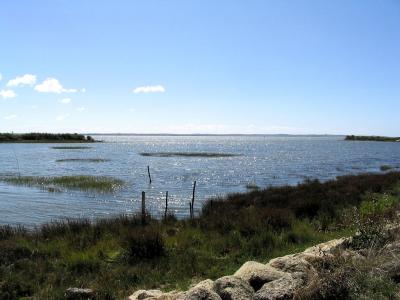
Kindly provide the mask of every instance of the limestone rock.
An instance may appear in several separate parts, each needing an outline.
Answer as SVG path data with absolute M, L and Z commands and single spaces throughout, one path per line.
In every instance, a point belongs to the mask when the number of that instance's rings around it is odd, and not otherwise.
M 92 289 L 78 288 L 68 288 L 65 293 L 66 299 L 75 300 L 82 300 L 95 299 L 95 294 L 93 290 Z
M 182 292 L 172 291 L 173 292 L 164 293 L 160 296 L 155 299 L 159 300 L 184 300 L 186 295 L 186 292 Z
M 204 287 L 195 287 L 190 290 L 189 290 L 184 299 L 187 300 L 221 300 L 221 298 L 217 293 L 210 289 L 208 289 Z
M 295 291 L 302 286 L 302 279 L 297 279 L 291 276 L 292 275 L 288 275 L 278 279 L 274 281 L 269 282 L 263 285 L 261 289 L 257 291 L 254 297 L 255 300 L 283 300 L 292 299 Z
M 268 265 L 263 264 L 253 261 L 249 261 L 244 263 L 240 269 L 233 275 L 240 278 L 248 283 L 252 286 L 255 291 L 259 290 L 264 284 L 268 282 L 273 281 L 282 277 L 285 276 L 285 273 L 274 268 Z
M 220 296 L 222 300 L 244 300 L 253 299 L 254 291 L 250 285 L 245 281 L 238 277 L 234 276 L 226 276 L 216 280 L 214 284 L 214 289 L 216 293 Z
M 158 290 L 138 290 L 127 299 L 132 300 L 139 300 L 148 299 L 150 300 L 157 299 L 163 294 L 162 291 Z

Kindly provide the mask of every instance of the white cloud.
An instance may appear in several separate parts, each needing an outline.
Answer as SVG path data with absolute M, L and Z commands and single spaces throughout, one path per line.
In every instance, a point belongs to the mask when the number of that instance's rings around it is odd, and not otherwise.
M 83 93 L 87 92 L 86 91 L 86 88 L 82 88 L 81 91 Z
M 156 85 L 154 86 L 143 86 L 137 87 L 132 91 L 135 93 L 163 93 L 165 92 L 165 88 L 161 85 Z
M 2 79 L 2 74 L 0 72 L 0 82 Z
M 16 114 L 12 114 L 12 115 L 5 116 L 4 119 L 7 120 L 11 120 L 17 118 L 17 115 Z
M 59 93 L 57 94 L 64 93 L 73 93 L 77 92 L 77 89 L 68 89 L 64 88 L 58 80 L 54 78 L 48 78 L 45 80 L 40 84 L 36 85 L 34 89 L 39 92 L 48 93 Z
M 71 115 L 69 114 L 60 114 L 62 115 L 58 115 L 56 119 L 58 121 L 62 121 L 69 117 Z
M 25 75 L 17 77 L 8 81 L 7 86 L 11 87 L 15 87 L 27 85 L 32 86 L 36 83 L 36 75 L 30 74 L 25 74 Z
M 85 107 L 78 107 L 75 109 L 79 112 L 83 112 L 85 109 Z
M 12 90 L 0 90 L 0 97 L 4 98 L 5 99 L 10 98 L 14 98 L 18 95 Z
M 59 102 L 63 104 L 69 104 L 71 102 L 71 98 L 62 98 L 64 99 L 60 99 Z

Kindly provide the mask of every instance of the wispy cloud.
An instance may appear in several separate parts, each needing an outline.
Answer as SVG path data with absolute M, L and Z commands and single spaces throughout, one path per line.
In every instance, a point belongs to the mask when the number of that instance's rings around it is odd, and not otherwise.
M 7 120 L 11 120 L 17 118 L 17 115 L 16 114 L 12 114 L 12 115 L 5 116 L 4 119 Z
M 59 102 L 63 104 L 69 104 L 71 102 L 71 98 L 62 98 L 64 99 L 60 99 Z
M 71 115 L 67 113 L 68 114 L 62 114 L 57 116 L 56 119 L 58 121 L 62 121 L 69 117 Z
M 137 94 L 140 93 L 163 93 L 165 92 L 165 88 L 161 85 L 156 85 L 152 86 L 141 86 L 137 87 L 132 91 Z
M 4 98 L 5 99 L 10 98 L 14 98 L 18 95 L 12 90 L 0 90 L 0 97 Z
M 85 107 L 78 107 L 75 109 L 79 112 L 83 112 L 85 109 Z
M 8 81 L 7 86 L 10 87 L 15 87 L 27 85 L 29 86 L 33 86 L 36 82 L 36 75 L 30 74 L 25 74 L 25 75 L 17 77 Z
M 1 72 L 0 74 L 0 82 L 2 79 L 3 78 Z
M 74 93 L 78 91 L 77 89 L 67 89 L 62 86 L 58 79 L 54 78 L 47 78 L 40 84 L 36 85 L 34 89 L 39 92 L 46 93 L 59 93 L 57 94 L 64 93 Z

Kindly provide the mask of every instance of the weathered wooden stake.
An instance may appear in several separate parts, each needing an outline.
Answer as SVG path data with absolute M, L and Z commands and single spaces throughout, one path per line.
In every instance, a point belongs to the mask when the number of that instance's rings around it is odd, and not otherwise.
M 164 218 L 166 221 L 167 217 L 168 203 L 168 190 L 166 193 L 166 198 L 165 202 L 166 200 L 165 207 L 165 211 Z
M 190 219 L 192 219 L 192 204 L 193 203 L 189 202 L 190 212 Z
M 150 171 L 150 167 L 148 166 L 147 166 L 149 181 L 150 185 L 152 182 Z
M 195 193 L 196 185 L 196 181 L 194 181 L 193 190 L 191 205 L 191 218 L 195 217 L 194 216 L 194 207 Z
M 142 191 L 142 210 L 141 215 L 142 221 L 142 225 L 144 225 L 146 221 L 145 219 L 146 215 L 145 200 L 145 193 L 146 192 Z

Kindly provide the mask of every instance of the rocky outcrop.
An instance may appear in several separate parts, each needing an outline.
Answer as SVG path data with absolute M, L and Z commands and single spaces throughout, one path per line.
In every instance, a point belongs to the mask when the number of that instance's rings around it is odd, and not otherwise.
M 130 300 L 140 300 L 144 299 L 149 300 L 156 300 L 154 299 L 161 300 L 181 300 L 185 299 L 185 292 L 178 292 L 174 291 L 166 293 L 164 293 L 160 290 L 141 290 L 137 291 L 128 298 Z
M 267 264 L 251 261 L 245 263 L 231 276 L 226 276 L 213 281 L 209 279 L 203 281 L 193 287 L 186 292 L 174 292 L 164 293 L 158 290 L 138 291 L 129 297 L 129 300 L 154 299 L 160 300 L 164 299 L 177 300 L 245 300 L 251 299 L 260 300 L 279 300 L 292 299 L 297 291 L 308 283 L 313 277 L 317 276 L 318 272 L 313 266 L 313 262 L 328 256 L 332 256 L 336 251 L 343 250 L 347 241 L 346 239 L 337 239 L 311 247 L 300 253 L 285 256 L 273 259 Z M 348 255 L 353 255 L 350 251 Z
M 245 281 L 238 277 L 234 276 L 226 276 L 216 280 L 213 287 L 216 293 L 220 296 L 222 300 L 243 300 L 252 299 L 254 294 L 254 290 L 253 289 L 248 282 Z
M 86 300 L 95 299 L 95 294 L 93 290 L 92 289 L 80 288 L 68 288 L 65 293 L 65 298 L 69 300 Z

